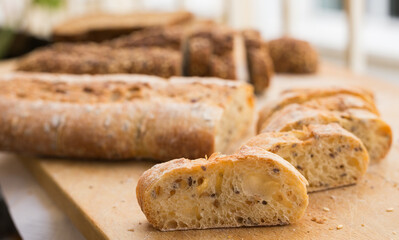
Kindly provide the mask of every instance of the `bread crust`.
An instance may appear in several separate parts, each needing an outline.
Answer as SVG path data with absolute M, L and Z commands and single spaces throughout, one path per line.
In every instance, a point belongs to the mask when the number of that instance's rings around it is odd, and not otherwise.
M 256 146 L 266 150 L 277 154 L 291 163 L 306 177 L 310 176 L 313 179 L 308 179 L 309 183 L 308 192 L 312 192 L 317 191 L 340 187 L 356 183 L 366 172 L 369 162 L 369 156 L 365 147 L 359 138 L 335 123 L 324 125 L 310 125 L 300 130 L 296 130 L 285 132 L 264 132 L 252 138 L 245 143 L 244 146 Z M 337 157 L 344 158 L 343 162 L 336 162 Z M 314 173 L 318 172 L 320 178 L 315 178 Z M 335 166 L 330 165 L 334 162 Z
M 274 113 L 271 118 L 262 125 L 261 132 L 288 131 L 295 129 L 302 129 L 302 127 L 311 124 L 320 124 L 337 123 L 363 141 L 369 153 L 371 162 L 380 162 L 387 154 L 392 144 L 392 131 L 389 125 L 378 116 L 366 110 L 360 109 L 349 109 L 343 112 L 335 111 L 330 111 L 315 109 L 295 104 L 291 104 Z M 377 138 L 383 142 L 376 142 Z M 379 148 L 378 152 L 374 150 Z
M 202 158 L 202 159 L 191 160 L 182 158 L 155 165 L 150 169 L 143 173 L 138 182 L 136 189 L 136 196 L 140 207 L 150 223 L 156 228 L 163 231 L 196 229 L 197 228 L 169 229 L 165 229 L 159 221 L 151 206 L 152 203 L 149 191 L 155 184 L 161 181 L 166 177 L 170 175 L 178 175 L 191 170 L 201 172 L 204 168 L 208 169 L 213 165 L 225 165 L 227 167 L 240 162 L 255 161 L 260 165 L 264 163 L 272 163 L 279 166 L 280 170 L 289 175 L 290 179 L 289 181 L 293 181 L 301 194 L 296 197 L 304 202 L 300 209 L 292 209 L 292 211 L 296 211 L 296 213 L 289 223 L 293 223 L 300 219 L 303 216 L 308 203 L 308 198 L 306 191 L 307 180 L 289 163 L 275 154 L 266 151 L 260 148 L 254 147 L 247 147 L 243 146 L 237 153 L 230 155 L 222 155 L 219 153 L 214 153 L 207 159 Z M 217 226 L 220 227 L 232 227 L 230 226 Z M 265 225 L 260 223 L 256 225 Z M 212 228 L 211 226 L 205 228 Z
M 137 75 L 106 75 L 100 76 L 74 75 L 30 74 L 17 73 L 1 76 L 0 109 L 2 113 L 0 120 L 0 149 L 11 151 L 50 156 L 88 158 L 121 159 L 137 157 L 150 158 L 162 161 L 184 156 L 195 158 L 218 151 L 225 151 L 214 144 L 215 140 L 221 132 L 219 124 L 227 107 L 238 91 L 244 91 L 248 98 L 253 101 L 252 88 L 247 84 L 222 81 L 215 79 L 201 81 L 194 79 L 172 79 L 168 81 L 160 78 Z M 253 110 L 253 102 L 248 103 L 249 109 Z M 238 129 L 244 127 L 237 124 Z
M 300 104 L 318 109 L 341 111 L 354 108 L 363 109 L 367 110 L 375 114 L 380 115 L 374 101 L 374 96 L 372 92 L 366 89 L 358 87 L 331 86 L 329 87 L 297 88 L 284 90 L 277 100 L 263 107 L 259 113 L 259 116 L 257 125 L 258 133 L 261 129 L 262 124 L 265 124 L 272 115 L 279 110 L 291 104 Z M 315 103 L 311 103 L 311 101 L 319 101 Z M 327 100 L 328 98 L 332 100 Z
M 182 12 L 162 13 L 137 13 L 124 15 L 104 14 L 106 13 L 92 15 L 88 15 L 76 18 L 60 24 L 53 29 L 53 40 L 67 42 L 92 41 L 99 42 L 121 36 L 121 35 L 128 34 L 132 32 L 153 27 L 170 26 L 189 22 L 193 19 L 193 15 L 188 12 L 180 11 Z

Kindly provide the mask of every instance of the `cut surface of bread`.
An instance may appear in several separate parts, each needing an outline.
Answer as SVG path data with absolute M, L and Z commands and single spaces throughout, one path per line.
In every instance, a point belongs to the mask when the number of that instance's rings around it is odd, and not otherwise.
M 254 30 L 244 30 L 242 33 L 245 43 L 247 58 L 247 64 L 249 76 L 249 82 L 254 85 L 255 92 L 259 94 L 264 92 L 269 86 L 274 73 L 273 63 L 268 52 L 267 44 L 263 44 L 261 36 L 259 32 Z
M 362 142 L 355 136 L 335 123 L 325 125 L 310 125 L 302 130 L 295 130 L 287 132 L 268 132 L 262 133 L 250 139 L 244 146 L 256 146 L 276 154 L 291 163 L 309 182 L 308 192 L 312 192 L 322 190 L 353 184 L 357 182 L 365 173 L 369 162 L 369 157 L 366 149 Z
M 366 110 L 360 109 L 349 109 L 343 112 L 314 109 L 296 104 L 292 104 L 274 113 L 270 119 L 262 125 L 261 132 L 265 132 L 299 130 L 310 124 L 319 124 L 338 123 L 345 129 L 352 133 L 360 139 L 368 150 L 371 162 L 378 162 L 382 160 L 388 152 L 392 143 L 392 131 L 389 125 L 378 116 Z
M 150 158 L 161 161 L 182 157 L 196 158 L 211 154 L 216 151 L 225 152 L 229 145 L 241 139 L 247 132 L 248 126 L 252 125 L 254 103 L 253 88 L 248 84 L 217 79 L 174 78 L 169 80 L 141 75 L 69 75 L 15 73 L 0 76 L 0 150 L 20 152 L 49 156 L 114 159 L 122 159 L 139 157 Z
M 167 26 L 189 22 L 193 19 L 193 15 L 190 12 L 183 12 L 144 13 L 124 14 L 126 15 L 118 14 L 106 14 L 106 13 L 87 15 L 69 20 L 60 24 L 53 29 L 53 39 L 56 41 L 95 41 L 97 42 L 118 37 L 122 35 L 132 33 L 130 32 L 153 27 Z
M 199 159 L 195 160 L 179 159 L 156 165 L 144 173 L 140 178 L 136 189 L 137 199 L 142 210 L 151 224 L 161 231 L 251 226 L 261 226 L 282 225 L 296 222 L 302 217 L 308 204 L 308 197 L 306 191 L 307 181 L 294 167 L 277 155 L 256 147 L 247 147 L 232 155 L 213 154 L 209 159 Z
M 338 111 L 343 111 L 347 109 L 365 109 L 375 114 L 380 115 L 374 102 L 374 94 L 366 89 L 357 87 L 329 86 L 331 87 L 303 88 L 299 88 L 289 89 L 282 92 L 278 99 L 262 108 L 259 115 L 258 125 L 258 129 L 265 123 L 272 114 L 288 105 L 295 103 L 318 109 Z
M 182 57 L 179 51 L 163 48 L 156 47 L 142 48 L 124 48 L 118 49 L 103 45 L 92 43 L 80 44 L 60 43 L 34 51 L 23 58 L 17 64 L 17 69 L 21 71 L 62 73 L 79 74 L 103 74 L 130 73 L 154 75 L 163 77 L 178 76 L 182 75 Z

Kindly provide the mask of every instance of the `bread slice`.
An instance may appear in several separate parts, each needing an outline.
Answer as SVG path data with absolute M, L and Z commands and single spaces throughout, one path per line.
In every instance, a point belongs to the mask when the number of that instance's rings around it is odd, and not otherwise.
M 275 67 L 275 71 L 281 73 L 313 73 L 317 71 L 318 67 L 318 53 L 308 42 L 292 38 L 286 37 L 276 39 L 269 42 L 268 43 L 270 47 L 269 51 Z
M 345 129 L 357 136 L 363 143 L 368 151 L 371 162 L 378 162 L 382 160 L 388 152 L 392 143 L 392 131 L 389 125 L 378 116 L 366 110 L 360 109 L 349 109 L 343 112 L 333 111 L 319 110 L 295 104 L 291 104 L 273 114 L 269 121 L 262 125 L 261 132 L 279 132 L 295 130 L 301 130 L 305 126 L 312 124 L 321 124 L 338 123 Z
M 260 94 L 266 90 L 270 84 L 271 78 L 273 77 L 274 71 L 273 63 L 268 52 L 267 44 L 263 44 L 261 36 L 258 31 L 248 29 L 243 31 L 242 33 L 245 43 L 246 50 L 247 56 L 247 64 L 249 76 L 249 82 L 254 85 L 255 93 Z
M 244 146 L 256 146 L 276 154 L 291 163 L 309 182 L 308 192 L 312 192 L 327 189 L 354 184 L 365 174 L 368 166 L 369 160 L 368 152 L 362 142 L 358 138 L 335 123 L 325 125 L 310 125 L 302 130 L 295 130 L 287 132 L 268 132 L 262 133 L 250 139 Z
M 282 92 L 278 99 L 263 107 L 260 112 L 258 123 L 258 130 L 260 130 L 261 125 L 265 123 L 272 114 L 288 105 L 295 103 L 318 109 L 338 111 L 343 111 L 349 109 L 364 109 L 370 111 L 375 114 L 380 115 L 374 102 L 374 94 L 366 89 L 355 87 L 331 86 L 329 87 L 299 88 L 289 89 Z
M 261 226 L 282 225 L 296 222 L 303 216 L 308 203 L 308 197 L 306 193 L 306 179 L 291 165 L 278 156 L 259 148 L 242 148 L 238 153 L 231 155 L 214 154 L 208 159 L 199 159 L 193 160 L 179 159 L 156 165 L 147 171 L 140 177 L 136 190 L 138 203 L 150 223 L 156 228 L 163 231 L 248 226 Z
M 138 13 L 138 12 L 130 14 L 121 15 L 103 13 L 99 14 L 86 15 L 69 20 L 58 25 L 53 30 L 53 40 L 66 42 L 87 41 L 101 42 L 102 41 L 118 37 L 136 31 L 154 27 L 168 26 L 190 22 L 193 18 L 193 15 L 188 12 L 181 11 L 181 12 Z
M 119 49 L 94 43 L 80 44 L 60 43 L 52 46 L 43 48 L 35 51 L 20 60 L 17 64 L 17 69 L 21 71 L 46 72 L 59 73 L 84 74 L 101 74 L 124 73 L 130 73 L 154 75 L 163 77 L 178 76 L 182 75 L 182 57 L 179 51 L 163 48 L 156 47 L 144 48 L 123 48 Z
M 196 158 L 211 154 L 216 151 L 226 152 L 230 145 L 238 141 L 248 133 L 248 127 L 252 124 L 254 107 L 253 88 L 248 84 L 217 79 L 198 79 L 186 78 L 165 80 L 161 78 L 138 75 L 68 75 L 15 73 L 0 76 L 0 150 L 51 156 L 87 158 L 118 159 L 135 158 L 150 158 L 160 161 L 168 160 L 180 157 Z

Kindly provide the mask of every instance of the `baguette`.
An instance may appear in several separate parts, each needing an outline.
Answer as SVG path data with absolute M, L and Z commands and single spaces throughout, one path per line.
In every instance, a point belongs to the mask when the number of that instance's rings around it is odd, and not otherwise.
M 103 13 L 92 15 L 88 15 L 69 20 L 60 24 L 53 29 L 53 40 L 56 41 L 70 42 L 89 41 L 99 42 L 107 40 L 131 33 L 131 32 L 154 27 L 169 26 L 180 24 L 187 23 L 193 20 L 193 16 L 190 12 L 183 12 L 145 13 L 138 13 L 122 15 L 108 14 Z
M 261 226 L 282 225 L 296 222 L 303 216 L 308 203 L 308 197 L 306 193 L 306 179 L 291 165 L 278 156 L 258 148 L 247 147 L 232 155 L 213 154 L 209 159 L 199 159 L 195 160 L 179 159 L 156 165 L 142 174 L 138 182 L 136 194 L 139 205 L 150 223 L 156 228 L 163 231 L 213 228 L 251 226 Z
M 318 68 L 318 55 L 316 51 L 308 42 L 286 37 L 273 40 L 268 43 L 270 55 L 273 61 L 273 64 L 276 72 L 283 73 L 315 73 Z
M 389 125 L 378 116 L 366 110 L 360 109 L 349 109 L 343 112 L 320 110 L 307 107 L 296 104 L 291 104 L 276 112 L 272 116 L 261 128 L 261 132 L 281 132 L 293 130 L 301 130 L 305 126 L 312 124 L 321 124 L 338 123 L 345 129 L 357 136 L 363 143 L 368 151 L 371 162 L 379 162 L 385 157 L 389 150 L 392 143 L 392 131 Z
M 29 54 L 17 63 L 17 70 L 24 71 L 62 73 L 81 74 L 101 74 L 124 73 L 131 73 L 155 75 L 165 78 L 182 74 L 182 57 L 179 51 L 155 47 L 149 48 L 142 48 L 128 49 L 130 48 L 117 49 L 107 46 L 92 43 L 84 44 L 70 44 L 61 43 L 37 50 Z
M 149 158 L 161 161 L 182 157 L 197 158 L 218 151 L 223 152 L 245 135 L 253 119 L 254 100 L 251 86 L 247 84 L 216 79 L 174 78 L 167 81 L 161 78 L 137 75 L 106 75 L 98 76 L 76 75 L 34 74 L 15 73 L 0 76 L 0 150 L 50 156 L 80 158 L 124 159 L 129 158 Z
M 265 123 L 272 114 L 288 105 L 295 103 L 314 108 L 319 109 L 338 111 L 343 111 L 354 108 L 357 109 L 365 109 L 379 116 L 379 113 L 374 102 L 374 96 L 372 92 L 361 88 L 331 86 L 327 88 L 318 87 L 316 88 L 296 88 L 283 91 L 277 100 L 263 107 L 260 112 L 257 128 L 260 130 L 261 125 Z
M 302 130 L 295 130 L 287 132 L 266 132 L 258 135 L 250 139 L 244 146 L 256 146 L 276 154 L 288 161 L 307 179 L 309 183 L 308 192 L 312 192 L 317 191 L 354 184 L 365 174 L 369 161 L 369 157 L 366 149 L 363 144 L 358 138 L 335 123 L 325 125 L 310 125 Z

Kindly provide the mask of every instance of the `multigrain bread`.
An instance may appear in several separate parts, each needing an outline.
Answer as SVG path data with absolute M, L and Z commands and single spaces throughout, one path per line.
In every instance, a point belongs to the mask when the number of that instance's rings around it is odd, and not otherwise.
M 0 150 L 51 156 L 85 158 L 121 159 L 141 157 L 162 161 L 181 157 L 196 158 L 211 154 L 216 151 L 225 152 L 230 146 L 247 134 L 253 118 L 254 99 L 251 86 L 245 83 L 226 81 L 215 79 L 176 78 L 167 80 L 159 78 L 139 75 L 100 75 L 96 76 L 80 75 L 29 74 L 16 73 L 0 76 Z
M 246 58 L 244 42 L 241 34 L 227 27 L 218 25 L 206 25 L 204 26 L 200 26 L 190 30 L 187 35 L 184 48 L 184 53 L 187 62 L 185 67 L 185 71 L 188 76 L 208 76 L 217 77 L 225 79 L 239 79 L 246 82 L 248 78 L 246 63 Z
M 379 116 L 378 110 L 374 102 L 374 94 L 368 90 L 358 87 L 331 86 L 329 87 L 297 88 L 289 89 L 282 92 L 277 100 L 266 105 L 261 109 L 257 126 L 258 130 L 260 130 L 261 125 L 265 123 L 272 114 L 286 106 L 294 103 L 317 109 L 337 111 L 344 111 L 348 109 L 362 109 L 367 110 Z
M 369 157 L 366 149 L 362 142 L 358 138 L 335 123 L 325 125 L 310 125 L 300 130 L 296 130 L 285 132 L 268 132 L 262 133 L 252 138 L 243 145 L 246 146 L 256 146 L 276 154 L 291 163 L 309 182 L 308 192 L 312 192 L 322 190 L 353 184 L 357 182 L 365 173 L 369 162 Z
M 60 24 L 53 29 L 53 40 L 56 41 L 72 42 L 83 41 L 90 41 L 99 42 L 107 40 L 131 33 L 131 32 L 154 27 L 168 26 L 187 23 L 194 19 L 192 13 L 180 11 L 181 12 L 135 13 L 123 15 L 108 14 L 104 13 L 92 15 L 87 15 L 69 20 Z
M 261 128 L 261 132 L 281 132 L 295 130 L 300 130 L 305 126 L 312 124 L 321 124 L 338 123 L 345 129 L 357 136 L 363 143 L 368 151 L 371 162 L 378 162 L 382 160 L 388 152 L 392 143 L 392 131 L 389 125 L 378 116 L 366 110 L 360 109 L 349 109 L 345 111 L 331 111 L 316 109 L 296 104 L 291 104 L 276 112 L 271 116 L 269 120 L 264 123 Z
M 124 73 L 130 73 L 154 75 L 162 77 L 179 76 L 182 74 L 182 57 L 179 51 L 163 48 L 156 47 L 146 48 L 123 48 L 119 49 L 94 43 L 75 44 L 65 43 L 60 43 L 52 46 L 39 49 L 29 54 L 17 62 L 17 70 L 21 71 L 40 72 L 62 73 L 81 74 L 101 74 Z
M 262 93 L 270 84 L 271 78 L 273 77 L 274 71 L 273 63 L 269 54 L 268 48 L 267 44 L 263 44 L 261 36 L 259 32 L 255 30 L 249 30 L 249 29 L 242 32 L 245 44 L 247 57 L 247 65 L 249 78 L 249 82 L 254 85 L 255 93 Z
M 268 42 L 270 55 L 273 61 L 274 68 L 276 72 L 283 73 L 313 73 L 317 71 L 318 67 L 318 55 L 316 51 L 308 42 L 288 37 L 284 37 Z
M 199 159 L 193 160 L 179 159 L 156 165 L 147 171 L 140 177 L 136 190 L 137 200 L 148 220 L 155 228 L 164 231 L 249 226 L 261 226 L 282 225 L 296 222 L 303 216 L 308 203 L 308 197 L 306 193 L 306 180 L 295 168 L 282 158 L 276 155 L 259 148 L 247 147 L 232 155 L 213 154 L 209 159 Z

